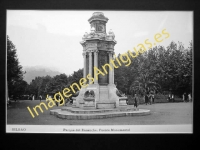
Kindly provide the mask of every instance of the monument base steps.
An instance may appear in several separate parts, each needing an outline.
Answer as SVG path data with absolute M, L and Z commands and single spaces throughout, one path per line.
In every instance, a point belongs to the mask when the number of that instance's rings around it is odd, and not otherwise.
M 88 110 L 77 108 L 64 107 L 60 109 L 58 109 L 50 110 L 50 114 L 62 119 L 75 120 L 80 120 L 95 119 L 99 119 L 116 117 L 129 116 L 141 116 L 148 115 L 150 114 L 150 110 L 141 109 L 137 109 L 132 106 L 128 106 L 130 107 L 121 107 L 113 109 L 97 109 L 93 108 Z

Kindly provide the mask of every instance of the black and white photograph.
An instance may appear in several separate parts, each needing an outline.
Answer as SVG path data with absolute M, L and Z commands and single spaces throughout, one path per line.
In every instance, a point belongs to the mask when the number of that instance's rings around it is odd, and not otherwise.
M 193 87 L 194 81 L 193 18 L 193 11 L 160 11 L 107 10 L 15 10 L 6 9 L 6 80 L 6 133 L 41 133 L 102 134 L 112 134 L 121 133 L 125 134 L 144 133 L 193 133 Z

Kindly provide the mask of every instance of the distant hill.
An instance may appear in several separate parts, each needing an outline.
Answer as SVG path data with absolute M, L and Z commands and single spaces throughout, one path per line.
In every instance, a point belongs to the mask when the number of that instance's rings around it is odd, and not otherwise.
M 40 77 L 48 75 L 52 77 L 56 75 L 60 75 L 61 73 L 58 71 L 56 71 L 52 69 L 44 67 L 39 66 L 36 66 L 32 67 L 23 67 L 23 70 L 27 72 L 24 74 L 24 79 L 28 84 L 34 79 L 36 78 L 34 77 L 40 76 Z

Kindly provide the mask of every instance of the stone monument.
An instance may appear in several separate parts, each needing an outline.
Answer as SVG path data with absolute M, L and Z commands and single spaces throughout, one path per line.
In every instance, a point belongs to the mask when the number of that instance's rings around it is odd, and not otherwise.
M 103 72 L 102 68 L 101 67 L 106 64 L 111 64 L 109 60 L 113 59 L 114 51 L 114 47 L 117 42 L 115 40 L 115 36 L 111 29 L 108 33 L 107 35 L 106 30 L 106 24 L 108 20 L 108 18 L 104 16 L 104 14 L 100 12 L 94 12 L 92 16 L 88 20 L 90 24 L 91 28 L 91 32 L 89 34 L 86 32 L 83 37 L 81 43 L 83 47 L 83 57 L 84 63 L 83 78 L 85 78 L 89 74 L 94 78 L 95 78 L 94 74 L 94 67 L 96 67 Z M 74 102 L 74 106 L 77 107 L 87 109 L 91 109 L 95 108 L 97 109 L 110 108 L 114 108 L 119 107 L 119 98 L 116 94 L 117 89 L 114 83 L 114 68 L 112 65 L 112 70 L 108 67 L 106 68 L 108 73 L 103 76 L 104 75 L 99 74 L 98 76 L 98 80 L 95 79 L 93 84 L 89 84 L 89 86 L 81 89 L 79 94 L 75 101 Z M 89 96 L 88 92 L 92 92 L 93 94 Z
M 83 47 L 83 62 L 84 66 L 83 73 L 83 78 L 87 78 L 88 75 L 94 79 L 94 83 L 91 78 L 85 85 L 88 84 L 88 86 L 81 88 L 77 97 L 72 97 L 73 101 L 72 107 L 65 107 L 65 106 L 60 109 L 56 109 L 50 110 L 50 114 L 54 115 L 60 118 L 67 119 L 73 119 L 77 120 L 84 119 L 97 119 L 114 117 L 123 116 L 128 116 L 149 115 L 151 111 L 143 109 L 137 109 L 137 110 L 133 107 L 126 104 L 127 97 L 122 97 L 119 93 L 114 82 L 114 67 L 111 65 L 112 68 L 105 66 L 103 70 L 102 67 L 106 64 L 111 64 L 111 60 L 113 59 L 114 51 L 114 47 L 117 42 L 115 40 L 115 36 L 112 30 L 109 31 L 107 35 L 106 30 L 106 23 L 108 22 L 108 18 L 104 16 L 104 14 L 100 12 L 94 12 L 92 16 L 88 20 L 90 24 L 91 29 L 90 33 L 85 32 L 82 39 L 80 43 Z M 94 67 L 97 68 L 103 72 L 108 72 L 104 75 L 99 74 L 97 80 L 95 76 L 95 71 Z

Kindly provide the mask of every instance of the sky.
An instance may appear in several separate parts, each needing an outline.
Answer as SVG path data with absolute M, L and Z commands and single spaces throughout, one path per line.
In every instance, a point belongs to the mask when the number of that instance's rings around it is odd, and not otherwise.
M 155 44 L 167 47 L 171 41 L 178 43 L 178 41 L 182 42 L 186 49 L 189 45 L 189 41 L 193 41 L 193 11 L 106 11 L 102 10 L 82 11 L 74 11 L 64 10 L 60 11 L 54 10 L 7 10 L 7 34 L 16 47 L 19 61 L 21 66 L 28 67 L 46 67 L 51 69 L 68 75 L 79 69 L 83 68 L 83 57 L 82 55 L 83 49 L 80 43 L 85 32 L 90 32 L 90 25 L 88 20 L 94 12 L 103 12 L 105 16 L 109 19 L 106 25 L 107 34 L 110 29 L 114 32 L 117 43 L 114 48 L 115 54 L 124 53 L 131 50 L 139 44 L 144 42 L 147 38 L 150 41 L 154 41 L 154 35 L 158 33 L 162 33 L 162 29 L 166 29 L 170 36 L 159 43 Z

